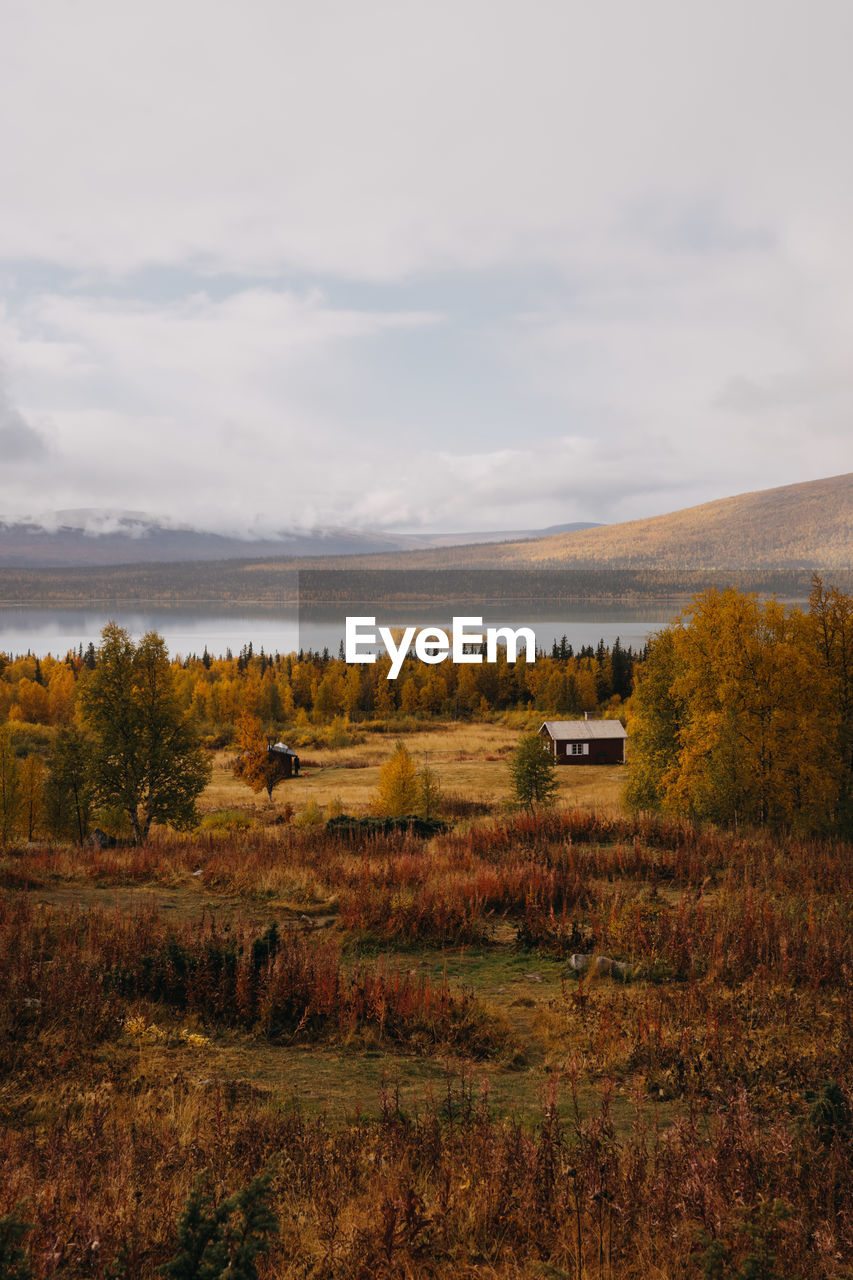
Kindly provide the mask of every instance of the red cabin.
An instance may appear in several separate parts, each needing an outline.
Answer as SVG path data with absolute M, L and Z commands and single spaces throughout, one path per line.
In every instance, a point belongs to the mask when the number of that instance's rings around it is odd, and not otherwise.
M 622 724 L 617 720 L 592 720 L 585 718 L 581 720 L 566 721 L 560 720 L 545 721 L 539 731 L 539 735 L 552 754 L 556 764 L 620 764 L 625 762 L 627 733 Z

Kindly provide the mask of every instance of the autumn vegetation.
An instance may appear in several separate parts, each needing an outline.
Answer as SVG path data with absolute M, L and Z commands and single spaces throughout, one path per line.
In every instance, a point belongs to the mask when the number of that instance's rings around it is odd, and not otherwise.
M 547 1264 L 569 1274 L 646 1276 L 652 1260 L 660 1275 L 702 1275 L 718 1253 L 734 1277 L 763 1256 L 767 1275 L 842 1276 L 851 1245 L 851 857 L 846 843 L 753 833 L 700 832 L 680 821 L 556 812 L 518 816 L 422 840 L 409 833 L 337 836 L 295 828 L 217 838 L 177 837 L 107 850 L 44 846 L 8 859 L 0 925 L 4 1115 L 0 1152 L 8 1170 L 0 1211 L 33 1223 L 26 1245 L 35 1275 L 97 1275 L 118 1257 L 144 1276 L 175 1255 L 178 1222 L 197 1177 L 205 1173 L 222 1203 L 268 1169 L 277 1231 L 258 1274 L 281 1275 L 456 1274 L 517 1275 Z M 362 1116 L 299 1100 L 305 1048 L 351 1072 L 380 1052 L 388 1081 Z M 564 963 L 574 950 L 620 957 L 634 967 L 630 982 L 576 978 Z M 434 1061 L 436 1084 L 402 1098 L 394 1079 L 411 1064 Z M 183 915 L 169 921 L 157 898 L 181 885 Z M 455 955 L 469 955 L 465 987 L 447 977 Z M 139 905 L 119 910 L 105 904 L 133 885 Z M 276 1054 L 276 1085 L 250 1065 Z M 101 891 L 105 905 L 74 906 Z M 220 902 L 239 912 L 220 921 Z
M 574 651 L 565 641 L 533 663 L 507 664 L 502 650 L 498 664 L 430 667 L 409 658 L 396 682 L 387 680 L 389 660 L 353 667 L 327 653 L 255 654 L 250 643 L 238 656 L 167 658 L 161 638 L 152 633 L 135 647 L 121 628 L 110 626 L 98 646 L 59 658 L 0 657 L 0 835 L 5 843 L 14 836 L 83 839 L 92 826 L 142 839 L 154 821 L 191 825 L 212 751 L 229 749 L 234 767 L 249 790 L 271 794 L 281 778 L 266 749 L 270 738 L 282 739 L 301 752 L 358 746 L 368 735 L 386 737 L 401 730 L 467 721 L 489 722 L 511 714 L 531 724 L 540 713 L 623 715 L 638 655 L 618 644 Z M 428 772 L 414 807 L 431 819 L 437 815 L 440 782 Z
M 635 808 L 660 810 L 706 820 L 810 830 L 851 829 L 851 780 L 853 776 L 853 599 L 815 579 L 808 612 L 732 591 L 703 593 L 675 623 L 656 635 L 630 704 L 631 772 L 626 798 Z
M 235 741 L 236 755 L 233 765 L 234 776 L 241 778 L 254 792 L 266 791 L 271 803 L 274 788 L 285 779 L 279 758 L 269 752 L 270 740 L 259 717 L 245 710 L 238 722 Z
M 408 694 L 322 654 L 169 660 L 151 637 L 134 646 L 115 629 L 97 649 L 62 660 L 8 659 L 0 679 L 7 719 L 0 743 L 0 816 L 5 813 L 0 885 L 0 1274 L 43 1277 L 438 1277 L 707 1280 L 850 1280 L 853 1254 L 853 846 L 849 843 L 850 598 L 816 582 L 808 612 L 725 592 L 705 594 L 652 644 L 641 665 L 618 649 L 573 655 L 565 645 L 530 667 L 450 670 L 405 668 Z M 258 822 L 197 823 L 199 741 L 236 756 L 258 746 L 258 787 L 268 729 L 319 760 L 335 741 L 354 753 L 369 738 L 386 744 L 370 811 L 298 821 L 310 806 L 284 782 Z M 590 811 L 553 803 L 547 755 L 524 728 L 582 711 L 627 716 L 630 760 L 624 810 Z M 520 748 L 501 761 L 507 804 L 488 808 L 452 795 L 403 730 L 436 724 L 456 711 L 483 724 L 514 723 Z M 115 778 L 114 720 L 140 741 L 161 723 L 187 786 L 157 795 L 157 756 L 136 778 L 137 830 Z M 104 710 L 105 680 L 118 658 L 127 668 L 121 714 Z M 119 838 L 108 847 L 84 838 L 96 821 Z

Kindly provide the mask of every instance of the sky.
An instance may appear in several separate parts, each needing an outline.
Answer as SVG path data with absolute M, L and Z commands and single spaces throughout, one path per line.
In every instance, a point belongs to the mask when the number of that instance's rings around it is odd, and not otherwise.
M 437 531 L 538 528 L 576 520 L 609 522 L 662 513 L 727 495 L 853 471 L 853 157 L 848 128 L 853 115 L 853 6 L 846 0 L 418 0 L 240 0 L 151 0 L 135 5 L 96 0 L 0 0 L 0 518 L 73 508 L 136 510 L 205 529 L 241 533 L 331 527 Z

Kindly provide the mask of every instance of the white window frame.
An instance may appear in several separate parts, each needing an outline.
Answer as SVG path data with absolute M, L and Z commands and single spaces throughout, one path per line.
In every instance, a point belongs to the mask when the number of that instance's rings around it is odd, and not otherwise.
M 589 746 L 588 742 L 569 742 L 567 745 L 567 754 L 572 756 L 589 755 Z

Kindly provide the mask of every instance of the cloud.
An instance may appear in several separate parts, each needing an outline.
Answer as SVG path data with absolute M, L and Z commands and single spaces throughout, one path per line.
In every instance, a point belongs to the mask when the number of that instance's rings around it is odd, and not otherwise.
M 3 239 L 11 254 L 124 273 L 153 262 L 206 264 L 217 270 L 272 272 L 291 268 L 352 278 L 393 279 L 419 272 L 533 262 L 574 270 L 589 234 L 714 195 L 748 227 L 770 222 L 789 243 L 823 237 L 833 215 L 837 240 L 853 197 L 853 175 L 844 163 L 852 91 L 845 57 L 853 32 L 850 7 L 842 0 L 820 0 L 807 10 L 766 0 L 689 7 L 672 0 L 596 5 L 546 0 L 522 7 L 510 0 L 435 0 L 434 4 L 328 1 L 305 7 L 255 0 L 237 9 L 190 0 L 179 6 L 156 0 L 129 14 L 106 0 L 46 0 L 37 10 L 19 5 L 8 16 L 0 80 L 5 98 Z M 679 229 L 702 248 L 709 228 Z
M 11 465 L 35 462 L 44 457 L 47 451 L 44 437 L 29 424 L 10 401 L 2 381 L 0 381 L 0 457 L 4 465 Z
M 625 519 L 749 489 L 850 470 L 849 334 L 853 328 L 853 171 L 844 161 L 853 94 L 846 56 L 853 34 L 853 8 L 843 0 L 780 6 L 775 0 L 582 4 L 577 0 L 450 0 L 284 5 L 268 0 L 230 6 L 156 0 L 130 11 L 103 0 L 11 7 L 0 54 L 0 143 L 3 153 L 0 354 L 14 373 L 15 405 L 2 419 L 9 450 L 39 463 L 38 484 L 23 485 L 0 467 L 0 499 L 6 506 L 131 507 L 229 529 L 351 523 L 430 528 L 532 527 L 576 519 Z M 32 425 L 50 422 L 50 452 Z
M 762 379 L 739 375 L 731 377 L 712 400 L 713 407 L 722 411 L 755 418 L 759 415 L 785 413 L 793 409 L 801 413 L 819 411 L 824 418 L 834 405 L 839 406 L 846 425 L 845 430 L 849 430 L 849 407 L 853 399 L 853 376 L 848 369 L 834 369 L 830 367 L 804 375 L 781 373 Z
M 394 305 L 396 290 L 360 304 L 334 304 L 323 291 L 243 287 L 216 297 L 200 289 L 161 303 L 108 294 L 37 294 L 7 318 L 2 335 L 29 413 L 50 420 L 57 453 L 39 469 L 39 489 L 54 507 L 129 507 L 230 532 L 337 525 L 410 529 L 533 528 L 574 519 L 621 521 L 735 493 L 848 470 L 853 383 L 824 361 L 832 353 L 830 308 L 797 317 L 810 350 L 798 373 L 779 374 L 789 355 L 791 320 L 785 304 L 798 282 L 775 268 L 760 244 L 684 275 L 677 263 L 649 279 L 644 254 L 623 255 L 619 272 L 603 257 L 573 289 L 526 282 L 523 297 L 539 296 L 537 308 L 489 310 L 499 279 L 470 278 L 463 299 L 432 290 L 429 305 Z M 0 478 L 0 499 L 33 508 L 36 501 Z M 773 411 L 757 411 L 755 387 L 772 389 Z M 465 308 L 479 316 L 473 334 Z

